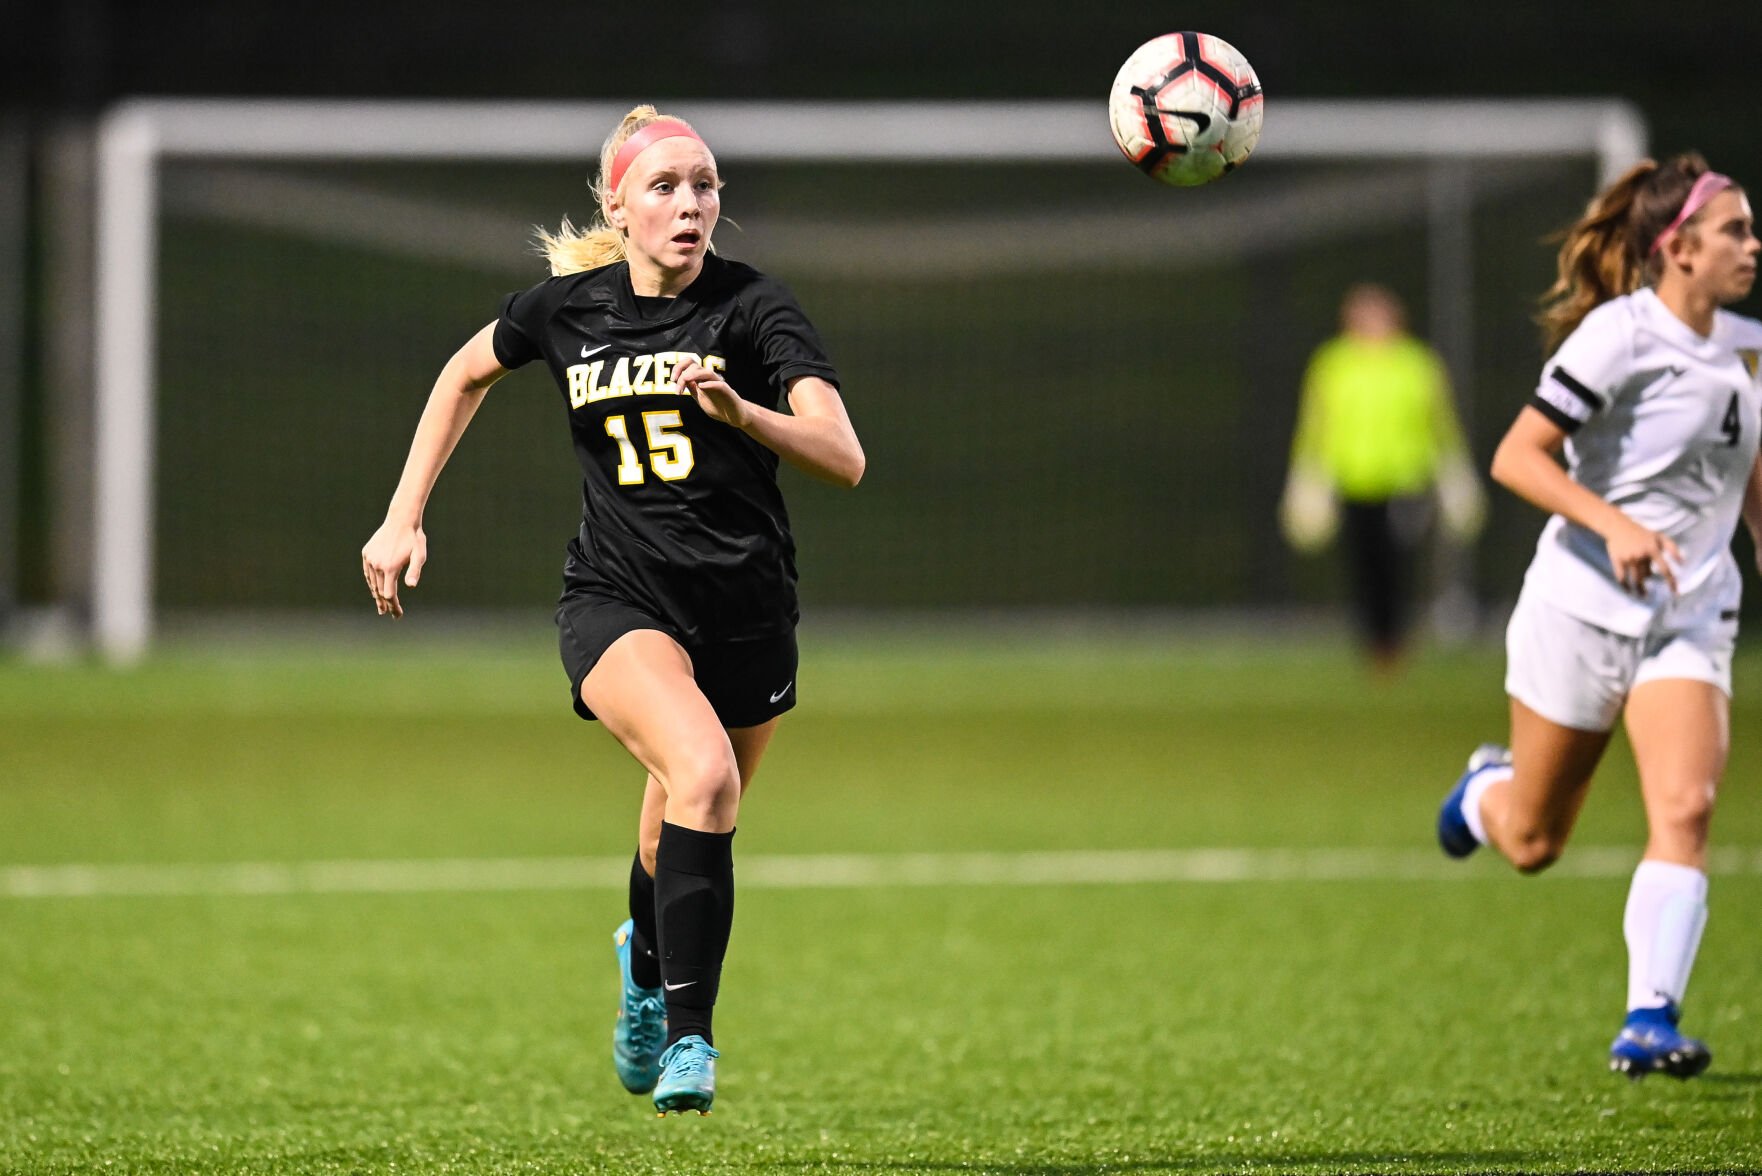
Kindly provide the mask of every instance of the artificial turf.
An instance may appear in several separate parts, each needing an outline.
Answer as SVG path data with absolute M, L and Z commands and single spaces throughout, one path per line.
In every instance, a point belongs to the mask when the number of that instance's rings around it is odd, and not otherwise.
M 1627 1082 L 1602 1068 L 1624 995 L 1620 866 L 1523 880 L 1485 860 L 1441 876 L 1075 884 L 752 886 L 742 891 L 717 1023 L 721 1082 L 714 1116 L 662 1120 L 618 1086 L 606 1055 L 615 981 L 609 939 L 624 902 L 615 887 L 231 892 L 36 898 L 0 888 L 0 1172 L 754 1172 L 915 1173 L 1665 1171 L 1762 1170 L 1762 965 L 1751 932 L 1762 909 L 1762 858 L 1749 852 L 1719 873 L 1685 1027 L 1709 1039 L 1716 1062 L 1700 1080 Z M 1501 734 L 1500 659 L 1484 650 L 1425 656 L 1396 682 L 1372 681 L 1339 649 L 1219 639 L 817 638 L 808 631 L 800 695 L 742 812 L 736 864 L 804 855 L 1193 849 L 1428 851 L 1434 804 L 1475 742 Z M 539 638 L 499 650 L 396 641 L 381 650 L 176 651 L 130 673 L 0 663 L 0 881 L 26 867 L 598 858 L 628 855 L 641 774 L 601 731 L 572 718 L 557 669 Z M 1726 847 L 1761 847 L 1762 658 L 1740 657 L 1732 759 L 1715 840 Z M 1630 758 L 1618 739 L 1564 864 L 1637 852 L 1642 825 Z

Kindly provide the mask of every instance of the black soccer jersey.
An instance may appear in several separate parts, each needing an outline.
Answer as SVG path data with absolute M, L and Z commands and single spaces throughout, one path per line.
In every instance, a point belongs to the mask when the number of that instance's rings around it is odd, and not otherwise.
M 750 267 L 709 254 L 697 279 L 673 300 L 637 298 L 624 262 L 545 281 L 504 299 L 492 339 L 496 359 L 509 370 L 543 358 L 561 391 L 582 473 L 583 520 L 565 565 L 565 591 L 598 593 L 627 601 L 672 626 L 687 645 L 764 636 L 788 630 L 798 619 L 793 538 L 776 478 L 778 455 L 740 431 L 708 416 L 672 376 L 687 358 L 719 374 L 747 401 L 777 409 L 788 381 L 803 374 L 839 381 L 818 336 L 787 288 Z

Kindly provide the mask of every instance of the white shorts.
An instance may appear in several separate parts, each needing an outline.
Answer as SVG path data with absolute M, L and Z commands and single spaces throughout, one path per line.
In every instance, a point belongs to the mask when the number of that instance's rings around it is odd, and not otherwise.
M 1690 629 L 1663 630 L 1638 638 L 1615 633 L 1587 623 L 1526 591 L 1520 597 L 1507 630 L 1506 693 L 1551 722 L 1575 729 L 1598 732 L 1612 730 L 1633 687 L 1658 679 L 1687 679 L 1710 682 L 1730 697 L 1732 657 L 1738 625 L 1735 615 Z

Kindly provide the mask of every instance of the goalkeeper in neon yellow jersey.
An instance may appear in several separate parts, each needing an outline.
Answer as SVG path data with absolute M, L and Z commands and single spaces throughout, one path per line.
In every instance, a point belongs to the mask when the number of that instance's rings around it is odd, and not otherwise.
M 1391 291 L 1371 283 L 1351 287 L 1341 305 L 1342 332 L 1316 350 L 1306 372 L 1281 513 L 1282 529 L 1293 546 L 1304 551 L 1320 549 L 1343 529 L 1357 626 L 1374 661 L 1383 669 L 1397 666 L 1412 622 L 1416 556 L 1436 505 L 1443 526 L 1458 540 L 1473 538 L 1484 519 L 1484 498 L 1458 424 L 1445 367 L 1432 348 L 1406 332 L 1404 307 Z

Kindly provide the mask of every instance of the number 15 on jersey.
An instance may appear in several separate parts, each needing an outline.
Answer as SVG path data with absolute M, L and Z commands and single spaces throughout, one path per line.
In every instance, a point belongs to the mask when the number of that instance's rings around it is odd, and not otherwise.
M 678 481 L 688 476 L 696 463 L 691 440 L 680 431 L 683 427 L 682 414 L 675 409 L 642 412 L 641 418 L 647 449 L 647 466 L 662 481 Z M 616 473 L 620 485 L 639 485 L 645 481 L 644 462 L 632 440 L 626 415 L 611 415 L 604 422 L 605 433 L 618 443 L 620 460 Z

